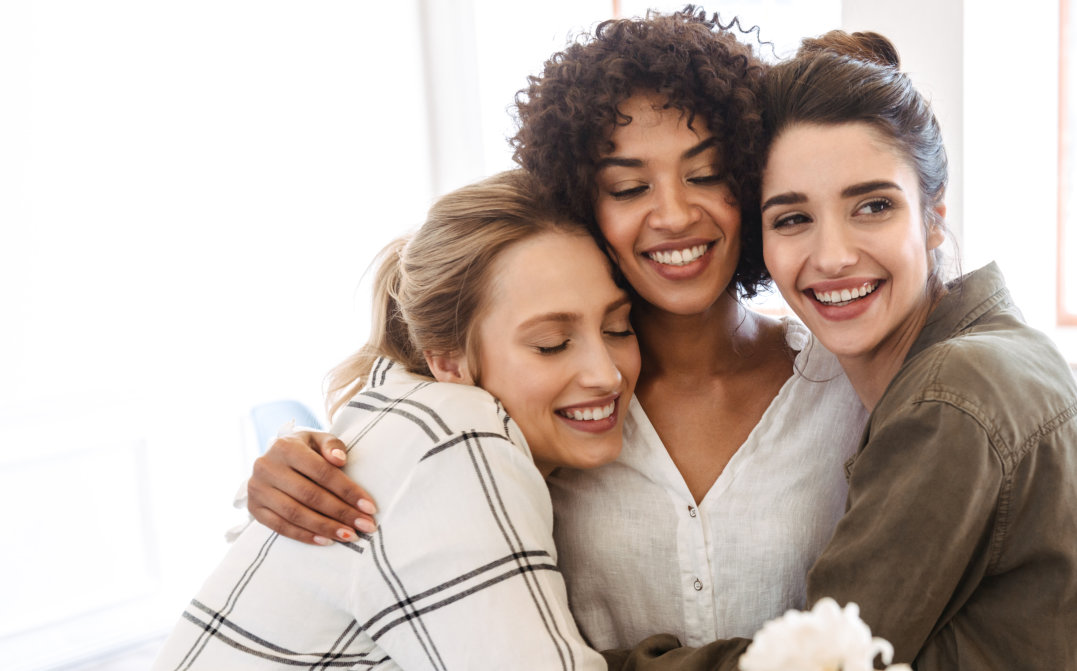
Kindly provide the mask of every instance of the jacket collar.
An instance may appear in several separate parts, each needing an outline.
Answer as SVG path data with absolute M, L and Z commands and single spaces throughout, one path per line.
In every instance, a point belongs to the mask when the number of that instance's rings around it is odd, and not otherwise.
M 986 313 L 1002 303 L 1013 305 L 1001 272 L 996 263 L 992 262 L 947 284 L 946 292 L 928 318 L 924 327 L 907 354 L 906 362 L 931 345 L 955 336 Z

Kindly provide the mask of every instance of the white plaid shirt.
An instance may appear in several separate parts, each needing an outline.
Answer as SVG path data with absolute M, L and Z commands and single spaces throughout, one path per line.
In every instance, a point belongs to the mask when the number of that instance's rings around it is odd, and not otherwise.
M 370 384 L 342 410 L 331 429 L 349 446 L 349 476 L 359 472 L 380 507 L 378 532 L 329 548 L 313 547 L 283 538 L 254 522 L 241 535 L 184 613 L 154 665 L 155 670 L 280 668 L 345 669 L 606 669 L 603 658 L 584 644 L 570 615 L 552 536 L 552 510 L 548 491 L 516 426 L 493 397 L 477 387 L 438 383 L 408 373 L 387 359 L 378 360 Z

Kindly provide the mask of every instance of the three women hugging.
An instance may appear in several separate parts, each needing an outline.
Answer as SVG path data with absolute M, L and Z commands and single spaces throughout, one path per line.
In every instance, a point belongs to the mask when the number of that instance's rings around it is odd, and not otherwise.
M 681 12 L 609 21 L 552 57 L 517 98 L 516 158 L 521 167 L 443 196 L 418 231 L 384 251 L 376 283 L 374 332 L 365 346 L 330 375 L 331 434 L 302 433 L 280 439 L 256 465 L 248 503 L 254 519 L 183 614 L 154 668 L 732 669 L 763 622 L 826 597 L 857 604 L 872 633 L 893 642 L 897 660 L 921 669 L 1077 669 L 1077 389 L 1066 363 L 1049 340 L 1023 323 L 994 264 L 946 283 L 938 252 L 945 239 L 946 154 L 931 107 L 901 70 L 894 45 L 878 34 L 833 32 L 804 42 L 795 57 L 769 67 L 714 18 L 690 7 Z M 799 319 L 771 318 L 743 306 L 770 279 Z

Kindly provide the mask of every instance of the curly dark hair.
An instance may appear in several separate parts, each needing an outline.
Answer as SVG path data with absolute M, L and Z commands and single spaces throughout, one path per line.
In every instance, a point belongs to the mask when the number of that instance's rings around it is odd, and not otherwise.
M 619 111 L 619 105 L 640 91 L 653 91 L 667 98 L 667 108 L 683 112 L 689 126 L 699 117 L 719 140 L 724 169 L 742 212 L 740 260 L 733 279 L 742 297 L 752 297 L 769 277 L 763 263 L 759 209 L 759 157 L 764 139 L 760 98 L 768 65 L 757 57 L 752 47 L 737 40 L 734 28 L 746 34 L 736 19 L 723 26 L 717 14 L 708 18 L 706 11 L 690 5 L 671 14 L 650 13 L 646 18 L 608 20 L 545 62 L 542 75 L 528 77 L 529 86 L 516 94 L 518 132 L 510 141 L 516 162 L 537 176 L 559 208 L 588 225 L 596 239 L 602 240 L 594 214 L 596 164 L 601 154 L 613 150 L 609 138 L 615 126 L 628 124 L 632 119 Z

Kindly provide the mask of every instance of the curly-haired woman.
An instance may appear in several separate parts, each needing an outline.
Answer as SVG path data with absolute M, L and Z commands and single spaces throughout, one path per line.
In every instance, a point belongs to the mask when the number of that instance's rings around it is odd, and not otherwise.
M 604 22 L 588 37 L 555 54 L 517 99 L 520 129 L 513 141 L 517 161 L 540 179 L 559 206 L 586 223 L 619 267 L 634 291 L 634 318 L 644 365 L 626 423 L 624 451 L 616 462 L 587 472 L 562 468 L 548 480 L 555 503 L 557 544 L 574 614 L 590 644 L 600 648 L 627 646 L 656 631 L 669 631 L 690 646 L 722 637 L 751 635 L 767 620 L 806 602 L 805 574 L 831 535 L 842 512 L 846 492 L 843 464 L 853 453 L 866 413 L 834 358 L 795 320 L 769 318 L 746 308 L 739 299 L 754 295 L 767 279 L 759 237 L 757 156 L 763 136 L 759 96 L 767 66 L 735 34 L 699 9 Z M 264 460 L 250 486 L 252 514 L 262 522 L 300 540 L 327 535 L 360 515 L 351 505 L 362 493 L 338 474 L 317 475 L 326 465 L 306 444 L 328 442 L 307 435 L 279 442 Z M 310 495 L 311 479 L 325 483 L 330 491 Z M 304 502 L 328 515 L 320 518 L 302 509 Z

